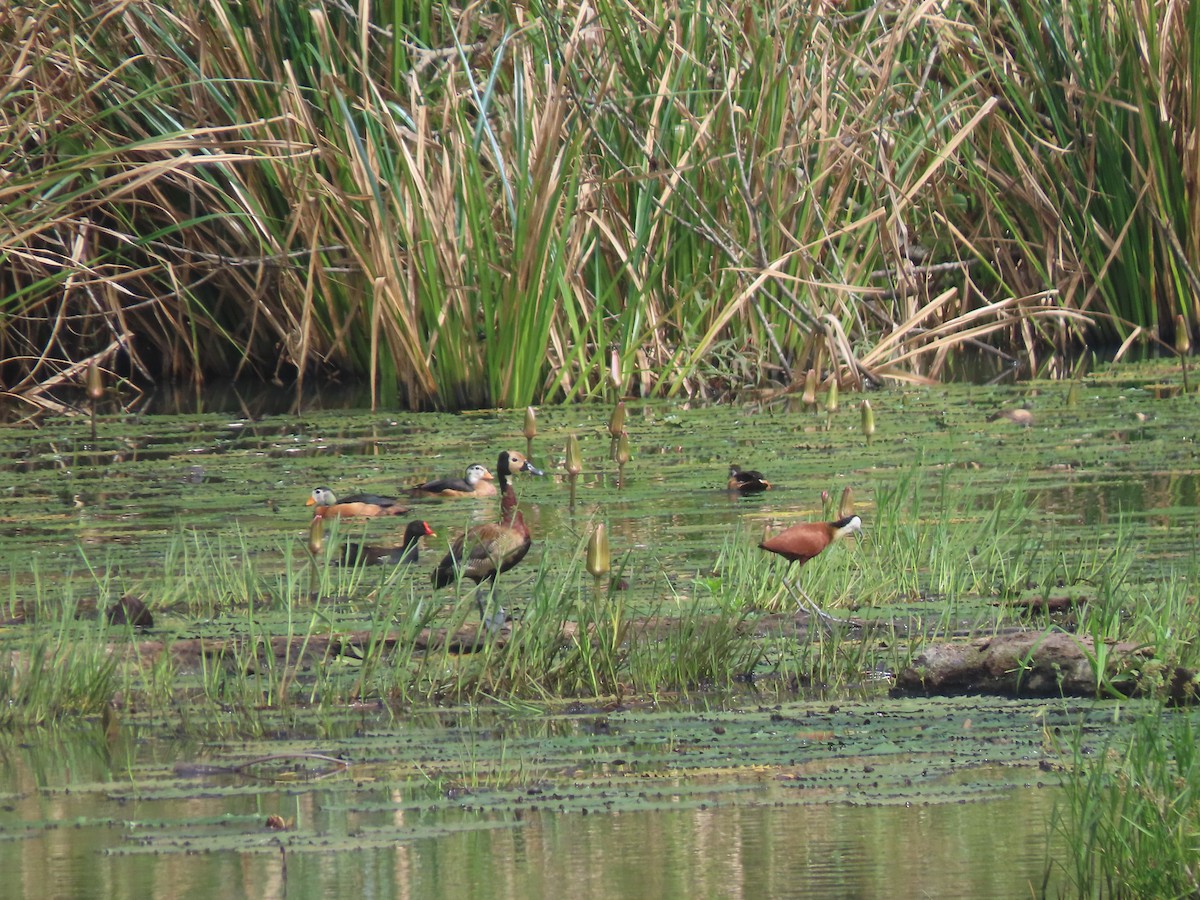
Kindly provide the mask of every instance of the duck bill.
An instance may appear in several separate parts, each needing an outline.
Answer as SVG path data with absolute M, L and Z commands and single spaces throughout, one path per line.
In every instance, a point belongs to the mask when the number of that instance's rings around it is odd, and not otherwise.
M 526 460 L 524 464 L 521 468 L 521 471 L 538 476 L 543 476 L 545 472 L 533 466 L 529 460 Z

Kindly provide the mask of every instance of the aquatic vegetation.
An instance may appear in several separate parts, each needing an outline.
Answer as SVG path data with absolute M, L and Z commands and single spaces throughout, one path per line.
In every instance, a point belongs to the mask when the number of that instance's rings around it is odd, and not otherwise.
M 463 466 L 521 438 L 519 410 L 460 415 L 305 412 L 274 416 L 98 417 L 96 443 L 85 420 L 44 420 L 38 429 L 0 427 L 0 490 L 6 498 L 0 640 L 1 753 L 53 786 L 56 810 L 85 819 L 72 839 L 120 873 L 126 857 L 239 858 L 250 873 L 310 872 L 306 858 L 343 855 L 391 873 L 398 853 L 418 860 L 428 844 L 485 866 L 547 816 L 592 849 L 594 838 L 571 830 L 608 811 L 652 844 L 656 815 L 712 835 L 711 816 L 745 816 L 761 836 L 764 873 L 790 864 L 765 824 L 777 807 L 842 830 L 838 845 L 912 860 L 911 837 L 866 849 L 864 834 L 904 834 L 916 806 L 952 857 L 966 828 L 992 853 L 998 810 L 1008 810 L 1024 856 L 986 873 L 1027 883 L 1053 846 L 1050 894 L 1079 864 L 1058 845 L 1078 839 L 1064 826 L 1047 838 L 1037 827 L 1079 747 L 1081 784 L 1099 743 L 1123 748 L 1137 718 L 1159 715 L 1157 702 L 1119 699 L 1135 692 L 1190 702 L 1200 657 L 1196 602 L 1200 484 L 1193 457 L 1194 397 L 1154 391 L 1169 378 L 1160 364 L 1008 388 L 972 386 L 874 393 L 875 435 L 866 443 L 854 404 L 811 413 L 789 400 L 745 406 L 626 402 L 622 433 L 638 452 L 614 460 L 610 403 L 539 409 L 533 450 L 550 477 L 522 481 L 518 494 L 535 540 L 523 564 L 498 576 L 495 597 L 515 618 L 495 633 L 479 628 L 473 583 L 434 593 L 429 573 L 456 533 L 496 517 L 495 501 L 414 499 L 415 515 L 434 529 L 416 562 L 342 565 L 345 543 L 398 544 L 408 519 L 328 520 L 315 535 L 304 500 L 313 484 L 334 483 L 385 495 Z M 1013 634 L 1086 644 L 1097 672 L 1125 645 L 1143 648 L 1133 664 L 1097 686 L 1100 698 L 890 697 L 893 680 L 931 644 Z M 835 619 L 815 628 L 782 585 L 786 563 L 758 549 L 764 534 L 836 517 L 844 509 L 862 518 L 863 535 L 831 545 L 793 576 Z M 38 806 L 47 789 L 13 786 L 0 816 L 0 848 L 43 840 L 53 823 Z M 42 729 L 80 729 L 85 749 L 68 751 L 76 780 L 20 758 Z M 770 473 L 772 489 L 744 496 L 728 489 L 729 464 L 740 459 Z M 112 624 L 106 611 L 126 596 L 144 599 L 154 616 L 151 630 Z M 987 416 L 1034 398 L 1037 415 L 1029 428 Z M 305 753 L 346 761 L 322 768 Z M 1031 660 L 1008 661 L 1019 676 Z
M 1178 32 L 1185 47 L 1200 25 L 1174 8 L 1160 16 L 1121 1 L 1100 17 L 1080 1 L 1036 15 L 1023 4 L 875 7 L 663 2 L 650 11 L 610 0 L 537 6 L 273 4 L 139 4 L 118 17 L 91 3 L 47 3 L 13 25 L 0 51 L 5 100 L 41 99 L 0 131 L 12 193 L 0 253 L 22 262 L 4 273 L 0 353 L 25 404 L 57 412 L 71 409 L 88 371 L 122 369 L 144 385 L 164 375 L 191 384 L 234 370 L 295 381 L 298 398 L 316 371 L 350 372 L 365 380 L 373 407 L 480 408 L 625 394 L 722 397 L 750 388 L 783 388 L 812 371 L 811 406 L 834 372 L 844 388 L 874 381 L 925 383 L 953 367 L 953 350 L 987 341 L 1027 357 L 1097 331 L 1170 339 L 1175 315 L 1194 317 L 1188 273 L 1197 268 L 1188 138 L 1195 90 L 1186 55 L 1159 50 Z M 840 408 L 832 387 L 823 405 L 831 422 Z
M 116 699 L 123 684 L 116 659 L 107 654 L 104 641 L 88 640 L 88 626 L 68 619 L 48 630 L 25 640 L 21 650 L 10 652 L 0 670 L 0 725 L 10 728 L 38 725 L 67 717 L 98 716 Z
M 619 430 L 640 448 L 622 464 L 612 458 L 612 405 L 547 408 L 538 413 L 535 436 L 555 453 L 542 464 L 552 471 L 571 463 L 575 501 L 554 477 L 523 482 L 519 505 L 535 537 L 528 561 L 499 577 L 496 601 L 515 611 L 516 621 L 500 635 L 479 633 L 471 585 L 435 596 L 427 572 L 455 533 L 496 516 L 492 502 L 412 501 L 437 527 L 416 565 L 340 565 L 346 542 L 398 543 L 396 520 L 329 521 L 313 545 L 304 500 L 311 484 L 335 480 L 383 494 L 481 456 L 481 447 L 505 446 L 521 428 L 520 414 L 354 416 L 318 413 L 234 422 L 223 416 L 98 422 L 103 452 L 90 449 L 87 422 L 48 421 L 39 432 L 0 428 L 0 444 L 18 464 L 0 471 L 0 484 L 31 510 L 10 531 L 6 607 L 15 624 L 0 635 L 0 652 L 22 651 L 29 638 L 69 623 L 81 608 L 102 611 L 127 594 L 145 599 L 155 617 L 150 635 L 95 627 L 73 637 L 77 657 L 117 659 L 90 694 L 161 711 L 186 698 L 190 728 L 230 711 L 248 734 L 260 733 L 265 709 L 331 711 L 348 704 L 381 703 L 397 710 L 430 702 L 513 701 L 690 694 L 751 682 L 760 690 L 882 691 L 927 642 L 1033 625 L 1088 636 L 1099 673 L 1114 642 L 1148 647 L 1144 660 L 1101 689 L 1112 695 L 1180 690 L 1175 671 L 1200 665 L 1194 604 L 1196 491 L 1195 473 L 1160 474 L 1188 439 L 1190 399 L 1148 400 L 1160 369 L 1079 380 L 1085 390 L 1069 405 L 1066 386 L 1045 384 L 1033 428 L 985 422 L 992 409 L 1016 404 L 1012 391 L 979 388 L 883 393 L 874 396 L 875 439 L 864 444 L 853 406 L 812 417 L 785 404 L 682 410 L 668 404 L 625 404 Z M 826 631 L 809 627 L 783 583 L 787 563 L 757 549 L 764 534 L 829 517 L 840 494 L 863 519 L 862 539 L 838 542 L 794 575 L 805 591 L 842 621 Z M 772 490 L 744 496 L 727 490 L 729 460 L 750 458 L 772 475 Z M 600 545 L 590 540 L 601 522 L 609 545 L 609 574 L 600 574 Z M 1153 421 L 1132 415 L 1154 402 Z M 909 427 L 927 429 L 912 442 Z
M 1055 809 L 1054 828 L 1063 835 L 1067 854 L 1050 869 L 1064 872 L 1076 896 L 1184 897 L 1194 895 L 1200 887 L 1200 876 L 1196 864 L 1196 849 L 1200 834 L 1200 738 L 1194 713 L 1187 711 L 1151 711 L 1140 717 L 1131 732 L 1098 742 L 1081 735 L 1073 743 L 1074 762 L 1063 782 L 1064 799 Z

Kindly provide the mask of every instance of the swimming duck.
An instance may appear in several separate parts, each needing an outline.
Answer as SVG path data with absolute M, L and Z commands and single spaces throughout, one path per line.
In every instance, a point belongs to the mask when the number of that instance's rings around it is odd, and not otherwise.
M 467 467 L 464 478 L 448 477 L 427 482 L 412 489 L 411 493 L 447 497 L 480 497 L 495 496 L 498 492 L 491 472 L 482 464 L 474 464 Z
M 371 494 L 355 494 L 339 501 L 330 489 L 323 487 L 316 487 L 312 492 L 305 505 L 315 506 L 314 518 L 339 517 L 369 517 L 406 514 L 410 510 L 401 504 L 398 499 Z
M 380 548 L 352 543 L 348 543 L 344 546 L 341 560 L 343 565 L 352 566 L 360 562 L 364 565 L 397 565 L 401 563 L 415 564 L 418 560 L 420 538 L 427 536 L 433 537 L 437 534 L 424 520 L 413 520 L 408 523 L 405 529 L 403 546 Z
M 753 470 L 742 470 L 737 464 L 731 464 L 729 473 L 728 490 L 737 491 L 744 494 L 755 493 L 770 489 L 772 485 L 760 472 Z
M 503 451 L 499 457 L 497 467 L 501 497 L 501 517 L 498 522 L 481 524 L 470 528 L 455 541 L 432 574 L 433 587 L 440 588 L 454 584 L 458 573 L 478 584 L 495 579 L 497 575 L 514 567 L 526 556 L 532 544 L 530 531 L 517 507 L 517 497 L 508 477 L 518 472 L 527 472 L 539 476 L 544 474 L 517 451 Z M 491 630 L 497 627 L 507 618 L 502 607 L 494 618 L 486 614 L 486 599 L 476 595 L 482 619 Z

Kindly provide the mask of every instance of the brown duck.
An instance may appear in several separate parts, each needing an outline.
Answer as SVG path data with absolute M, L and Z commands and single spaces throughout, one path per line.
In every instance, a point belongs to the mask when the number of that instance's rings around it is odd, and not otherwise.
M 731 464 L 729 473 L 728 489 L 745 494 L 761 492 L 770 489 L 773 485 L 757 470 L 742 470 L 737 464 Z
M 521 454 L 515 451 L 504 451 L 499 456 L 497 468 L 501 498 L 501 517 L 498 522 L 481 524 L 469 529 L 455 541 L 432 575 L 435 588 L 447 587 L 455 582 L 458 573 L 478 584 L 512 568 L 524 558 L 532 543 L 531 536 L 522 514 L 517 508 L 517 499 L 509 478 L 517 472 L 528 472 L 535 475 L 545 474 L 536 468 Z

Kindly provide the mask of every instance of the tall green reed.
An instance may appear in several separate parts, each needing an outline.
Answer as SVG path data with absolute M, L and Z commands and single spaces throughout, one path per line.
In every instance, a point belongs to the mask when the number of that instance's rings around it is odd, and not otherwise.
M 1131 896 L 1180 897 L 1194 895 L 1200 886 L 1200 874 L 1196 866 L 1196 845 L 1200 832 L 1200 758 L 1193 714 L 1181 711 L 1172 713 L 1152 712 L 1139 719 L 1128 736 L 1110 739 L 1097 752 L 1086 746 L 1082 728 L 1073 745 L 1074 763 L 1063 785 L 1064 802 L 1055 809 L 1052 827 L 1063 836 L 1068 856 L 1059 865 L 1078 896 Z

